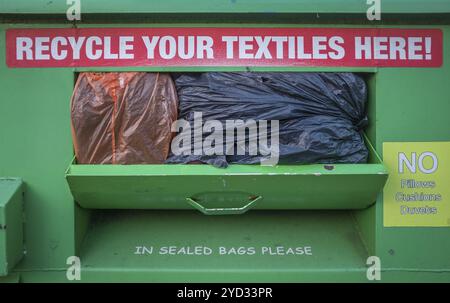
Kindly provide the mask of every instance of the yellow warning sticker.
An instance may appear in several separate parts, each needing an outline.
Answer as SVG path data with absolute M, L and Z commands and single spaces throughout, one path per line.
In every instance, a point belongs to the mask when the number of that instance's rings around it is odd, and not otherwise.
M 389 172 L 389 177 L 383 192 L 383 198 L 384 226 L 391 227 L 439 227 L 450 226 L 450 142 L 384 142 L 383 147 L 383 160 Z

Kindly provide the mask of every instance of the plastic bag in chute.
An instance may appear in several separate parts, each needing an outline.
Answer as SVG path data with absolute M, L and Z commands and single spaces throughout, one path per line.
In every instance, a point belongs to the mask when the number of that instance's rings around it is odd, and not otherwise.
M 78 164 L 159 164 L 165 161 L 169 153 L 172 136 L 171 125 L 177 118 L 177 108 L 178 104 L 175 86 L 169 74 L 134 72 L 127 72 L 125 73 L 80 73 L 74 91 L 71 102 L 72 133 L 76 158 Z
M 201 112 L 203 121 L 216 120 L 224 122 L 228 120 L 279 120 L 279 164 L 335 163 L 365 163 L 369 154 L 360 131 L 368 124 L 365 110 L 367 95 L 367 89 L 364 80 L 354 73 L 231 73 L 211 72 L 209 73 L 193 73 L 179 74 L 174 77 L 179 99 L 179 118 L 187 120 L 192 125 L 195 112 Z M 226 167 L 229 163 L 252 164 L 261 162 L 261 155 L 254 156 L 250 155 L 178 155 L 172 154 L 165 163 L 183 163 L 200 162 L 212 164 L 219 167 Z M 210 134 L 204 133 L 201 141 Z M 193 146 L 196 138 L 192 137 Z

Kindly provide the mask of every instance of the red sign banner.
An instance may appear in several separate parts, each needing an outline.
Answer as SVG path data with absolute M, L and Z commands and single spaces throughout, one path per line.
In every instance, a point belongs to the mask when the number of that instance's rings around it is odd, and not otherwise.
M 174 66 L 288 66 L 294 67 L 309 66 L 340 67 L 438 67 L 442 65 L 443 57 L 443 39 L 441 29 L 345 28 L 86 28 L 60 29 L 9 29 L 6 33 L 6 62 L 9 67 L 62 67 L 153 66 L 157 67 Z

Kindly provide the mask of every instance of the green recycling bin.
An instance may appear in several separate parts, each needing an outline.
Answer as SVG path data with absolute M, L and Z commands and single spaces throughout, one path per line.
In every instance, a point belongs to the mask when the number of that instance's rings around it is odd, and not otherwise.
M 450 281 L 450 125 L 447 116 L 450 109 L 448 80 L 450 76 L 450 4 L 440 1 L 384 1 L 380 12 L 363 1 L 230 1 L 202 0 L 128 3 L 121 1 L 82 1 L 81 7 L 61 1 L 0 1 L 0 143 L 0 281 L 49 282 L 363 282 Z M 367 88 L 367 125 L 361 135 L 368 152 L 367 162 L 258 165 L 230 164 L 226 169 L 207 164 L 80 164 L 75 156 L 71 115 L 71 103 L 80 73 L 139 72 L 176 74 L 213 72 L 332 73 L 354 73 L 363 79 Z

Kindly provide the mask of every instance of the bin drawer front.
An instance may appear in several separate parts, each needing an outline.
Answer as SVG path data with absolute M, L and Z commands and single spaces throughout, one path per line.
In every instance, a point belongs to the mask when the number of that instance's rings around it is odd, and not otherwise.
M 373 203 L 388 177 L 383 164 L 340 164 L 336 165 L 301 165 L 266 167 L 251 165 L 233 165 L 224 170 L 205 165 L 72 165 L 67 172 L 67 180 L 75 200 L 84 208 L 112 209 L 192 209 L 196 204 L 205 209 L 221 209 L 250 207 L 256 209 L 362 209 Z

